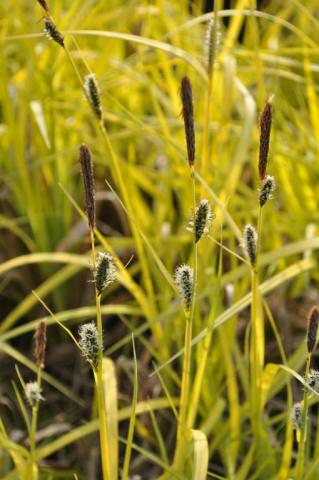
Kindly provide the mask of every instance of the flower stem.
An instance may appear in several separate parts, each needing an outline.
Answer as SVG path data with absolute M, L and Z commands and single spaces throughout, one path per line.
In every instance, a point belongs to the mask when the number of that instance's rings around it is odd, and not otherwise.
M 304 458 L 305 450 L 305 446 L 307 431 L 308 402 L 308 391 L 306 386 L 304 390 L 303 407 L 302 421 L 301 428 L 301 432 L 299 444 L 298 449 L 298 453 L 296 465 L 296 469 L 295 480 L 301 480 L 303 477 Z M 305 380 L 306 385 L 308 382 L 311 358 L 311 353 L 308 353 L 306 361 Z
M 264 363 L 264 322 L 259 289 L 258 270 L 258 263 L 260 251 L 262 220 L 262 208 L 259 207 L 257 230 L 256 260 L 256 264 L 251 271 L 252 296 L 251 309 L 251 345 L 250 349 L 251 367 L 251 383 L 252 423 L 253 428 L 256 436 L 257 444 L 257 450 L 259 450 L 261 435 L 261 380 Z
M 37 480 L 38 476 L 38 469 L 36 461 L 36 436 L 38 420 L 39 405 L 40 399 L 37 399 L 32 407 L 31 420 L 30 439 L 29 437 L 30 443 L 30 462 L 28 474 L 28 479 L 33 480 Z M 39 391 L 41 390 L 41 375 L 42 371 L 41 367 L 38 367 L 37 374 L 37 383 Z
M 186 322 L 184 342 L 184 353 L 182 373 L 182 378 L 180 398 L 180 407 L 178 419 L 178 424 L 176 445 L 174 461 L 174 465 L 178 472 L 180 471 L 185 458 L 185 450 L 187 447 L 187 434 L 188 430 L 187 419 L 187 413 L 189 405 L 190 377 L 191 379 L 191 367 L 192 329 L 195 310 L 195 297 L 197 277 L 197 249 L 195 225 L 196 196 L 194 168 L 192 166 L 191 171 L 192 186 L 193 194 L 193 213 L 194 235 L 194 274 L 191 310 L 186 312 Z
M 98 364 L 96 370 L 94 370 L 94 378 L 97 392 L 98 410 L 99 422 L 100 440 L 100 444 L 102 463 L 103 480 L 111 480 L 110 475 L 109 454 L 110 456 L 106 420 L 106 413 L 104 393 L 103 372 L 103 337 L 102 320 L 100 298 L 95 287 L 96 314 L 99 343 Z M 96 255 L 95 248 L 94 233 L 92 229 L 90 229 L 91 240 L 92 258 L 93 268 L 95 271 L 96 265 Z

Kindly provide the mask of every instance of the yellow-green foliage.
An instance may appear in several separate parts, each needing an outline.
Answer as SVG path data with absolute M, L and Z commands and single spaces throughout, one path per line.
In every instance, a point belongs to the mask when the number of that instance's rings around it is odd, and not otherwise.
M 0 292 L 4 299 L 0 325 L 0 352 L 35 373 L 36 365 L 13 342 L 35 329 L 40 318 L 39 297 L 55 312 L 47 317 L 49 347 L 51 334 L 75 348 L 68 337 L 59 333 L 56 320 L 71 327 L 96 315 L 93 295 L 88 297 L 89 306 L 74 303 L 85 287 L 92 295 L 91 250 L 77 150 L 83 142 L 90 147 L 94 164 L 97 211 L 96 249 L 113 255 L 117 269 L 117 279 L 102 296 L 103 329 L 111 361 L 105 359 L 103 378 L 106 396 L 111 381 L 110 397 L 106 398 L 107 429 L 110 434 L 109 468 L 128 479 L 146 460 L 162 478 L 201 479 L 207 478 L 248 479 L 294 479 L 297 451 L 289 413 L 294 401 L 302 400 L 302 378 L 307 354 L 302 334 L 286 341 L 292 301 L 301 300 L 304 312 L 319 296 L 310 296 L 319 279 L 316 256 L 319 245 L 318 219 L 319 177 L 319 127 L 318 74 L 319 28 L 317 0 L 257 2 L 253 0 L 233 0 L 231 10 L 223 10 L 223 0 L 216 1 L 214 7 L 218 20 L 210 28 L 211 50 L 207 68 L 206 30 L 213 13 L 202 14 L 204 1 L 172 0 L 48 0 L 51 16 L 64 38 L 65 49 L 43 34 L 43 10 L 36 0 L 2 0 L 0 4 L 0 252 Z M 45 458 L 98 431 L 98 419 L 78 418 L 71 431 L 38 441 L 32 456 L 34 472 L 30 472 L 28 445 L 14 442 L 6 426 L 8 411 L 0 409 L 0 478 L 62 478 L 53 468 L 45 468 Z M 267 173 L 276 180 L 276 189 L 261 213 L 258 202 L 260 183 L 258 173 L 259 112 L 272 94 L 273 120 Z M 191 365 L 189 377 L 182 374 L 185 325 L 189 320 L 180 303 L 173 273 L 182 263 L 195 267 L 195 302 L 190 313 L 194 348 L 185 348 Z M 195 171 L 193 177 L 188 166 L 179 85 L 186 74 L 192 82 L 196 141 Z M 319 478 L 319 438 L 311 408 L 318 398 L 313 390 L 307 397 L 311 424 L 303 433 L 308 443 L 298 458 L 306 480 Z M 214 216 L 211 228 L 194 247 L 194 234 L 186 229 L 197 201 L 209 199 Z M 113 367 L 123 355 L 129 357 L 133 397 L 130 406 L 122 402 Z M 150 356 L 149 370 L 158 386 L 155 398 L 138 398 L 139 363 L 147 351 Z M 248 223 L 258 230 L 256 270 L 252 271 L 242 248 L 242 232 Z M 103 121 L 90 109 L 83 86 L 86 75 L 94 73 L 100 92 Z M 43 396 L 48 382 L 76 408 L 81 401 L 72 391 L 71 384 L 44 371 L 42 375 Z M 109 333 L 109 317 L 123 323 L 121 338 L 115 343 Z M 22 418 L 29 422 L 23 395 L 14 387 Z M 175 451 L 173 432 L 182 417 L 181 436 L 185 436 Z M 86 478 L 86 473 L 75 468 L 67 471 L 64 478 Z M 291 381 L 296 381 L 298 398 L 292 396 Z M 1 371 L 0 377 L 17 379 L 12 367 L 12 375 Z M 119 433 L 116 418 L 126 426 Z M 50 406 L 44 402 L 39 405 L 40 413 Z M 181 383 L 190 391 L 181 395 Z M 181 468 L 180 455 L 187 458 Z

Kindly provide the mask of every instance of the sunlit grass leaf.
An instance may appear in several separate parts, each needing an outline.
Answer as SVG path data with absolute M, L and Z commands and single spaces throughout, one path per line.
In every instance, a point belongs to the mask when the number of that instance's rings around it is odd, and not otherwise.
M 110 359 L 105 357 L 103 359 L 103 378 L 105 397 L 106 421 L 110 456 L 109 461 L 111 478 L 117 478 L 118 472 L 118 452 L 119 448 L 118 425 L 118 395 L 116 375 L 114 362 Z
M 30 106 L 35 118 L 36 122 L 38 126 L 42 137 L 48 149 L 52 148 L 51 147 L 49 138 L 45 119 L 44 115 L 42 102 L 37 100 L 34 100 L 30 102 Z
M 138 389 L 138 378 L 137 363 L 135 347 L 134 338 L 132 335 L 132 341 L 134 364 L 134 377 L 133 392 L 133 396 L 131 405 L 132 405 L 131 409 L 129 426 L 127 440 L 123 467 L 122 480 L 128 480 L 129 469 L 133 442 L 134 431 L 136 416 L 136 412 Z
M 192 480 L 206 480 L 207 476 L 208 461 L 209 457 L 208 442 L 206 436 L 202 431 L 198 430 L 191 430 L 192 439 L 193 455 L 193 463 Z

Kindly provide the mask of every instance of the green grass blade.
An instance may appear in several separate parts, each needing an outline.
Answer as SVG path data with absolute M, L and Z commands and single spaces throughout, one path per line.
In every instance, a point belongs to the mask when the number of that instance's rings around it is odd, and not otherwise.
M 123 467 L 122 480 L 128 480 L 130 462 L 132 449 L 135 424 L 138 389 L 138 379 L 137 364 L 134 338 L 132 335 L 132 341 L 134 364 L 134 378 L 133 393 L 133 397 L 131 405 L 131 412 L 127 440 Z

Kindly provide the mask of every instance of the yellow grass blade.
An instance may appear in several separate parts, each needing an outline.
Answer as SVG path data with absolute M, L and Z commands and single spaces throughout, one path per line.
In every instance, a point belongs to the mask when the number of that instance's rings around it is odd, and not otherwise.
M 191 430 L 193 451 L 193 463 L 192 480 L 206 480 L 207 476 L 208 463 L 209 455 L 208 444 L 206 436 L 202 431 L 198 430 Z
M 134 338 L 132 334 L 132 340 L 134 363 L 134 378 L 133 393 L 133 397 L 131 405 L 131 412 L 128 433 L 125 453 L 123 469 L 122 480 L 127 480 L 128 478 L 130 461 L 131 457 L 132 448 L 134 432 L 136 416 L 136 412 L 138 389 L 137 364 L 135 347 Z
M 307 260 L 302 260 L 287 268 L 263 283 L 259 287 L 260 293 L 264 295 L 283 283 L 294 277 L 315 267 L 316 263 L 314 259 L 305 259 Z M 249 305 L 250 305 L 252 296 L 250 292 L 216 318 L 213 328 L 217 328 L 232 317 L 240 312 Z M 152 376 L 183 354 L 183 348 L 155 369 L 150 376 Z M 207 335 L 209 329 L 205 328 L 197 335 L 192 339 L 192 346 L 196 345 L 199 342 Z
M 114 362 L 108 358 L 103 358 L 103 378 L 105 398 L 106 420 L 110 455 L 109 459 L 110 471 L 110 477 L 115 480 L 118 475 L 118 444 L 119 440 L 118 435 L 118 410 L 117 406 L 118 402 L 118 396 L 116 375 Z

